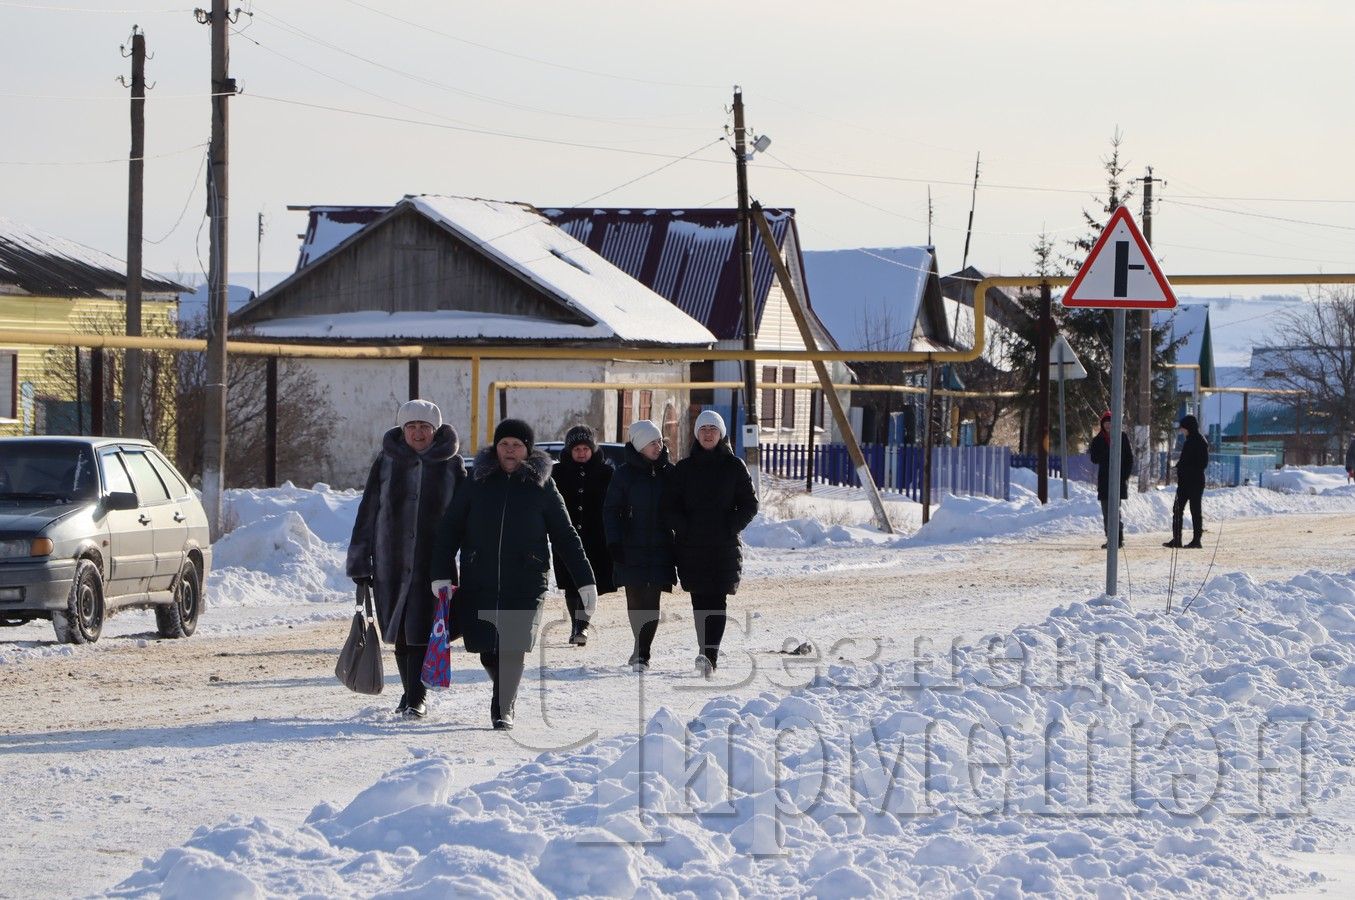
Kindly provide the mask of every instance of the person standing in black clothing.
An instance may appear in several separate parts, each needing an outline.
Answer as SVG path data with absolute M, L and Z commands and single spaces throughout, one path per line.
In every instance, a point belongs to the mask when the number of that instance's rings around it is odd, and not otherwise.
M 465 477 L 464 464 L 458 455 L 459 441 L 454 428 L 442 422 L 440 409 L 429 400 L 406 401 L 398 410 L 397 425 L 384 434 L 381 452 L 373 462 L 356 516 L 346 560 L 347 576 L 370 585 L 383 641 L 393 644 L 404 691 L 395 712 L 420 718 L 426 715 L 426 690 L 420 677 L 434 616 L 434 597 L 429 591 L 434 529 Z M 449 577 L 455 578 L 454 562 Z
M 1348 480 L 1355 480 L 1355 437 L 1352 438 L 1345 456 L 1345 468 L 1347 472 Z
M 677 569 L 681 584 L 691 595 L 698 644 L 697 671 L 708 678 L 716 668 L 727 617 L 727 596 L 735 593 L 741 577 L 742 559 L 739 534 L 755 517 L 759 504 L 746 466 L 732 451 L 722 417 L 712 410 L 704 410 L 696 420 L 696 438 L 687 457 L 676 465 L 666 507 L 668 521 L 674 532 Z
M 568 429 L 560 459 L 551 470 L 551 476 L 565 503 L 571 521 L 580 539 L 596 580 L 598 595 L 614 592 L 612 561 L 607 548 L 608 541 L 603 525 L 603 505 L 613 474 L 612 468 L 598 451 L 594 432 L 588 425 L 580 424 Z M 571 621 L 570 644 L 583 647 L 588 641 L 589 614 L 585 609 L 568 567 L 557 548 L 553 546 L 553 562 L 556 584 L 565 594 L 567 608 Z
M 661 593 L 671 592 L 675 581 L 673 535 L 663 516 L 662 504 L 673 470 L 659 427 L 651 421 L 641 419 L 630 426 L 628 443 L 625 447 L 625 463 L 612 479 L 604 505 L 604 524 L 616 582 L 624 587 L 634 642 L 629 664 L 634 672 L 641 673 L 649 668 L 652 642 L 657 631 Z
M 489 711 L 496 731 L 513 728 L 515 700 L 525 668 L 525 654 L 535 647 L 552 558 L 547 539 L 563 558 L 590 617 L 597 599 L 591 567 L 550 473 L 553 462 L 547 453 L 533 447 L 533 429 L 520 419 L 505 419 L 496 426 L 493 444 L 482 449 L 475 458 L 470 476 L 463 482 L 437 528 L 431 569 L 433 593 L 447 587 L 457 574 L 456 559 L 460 553 L 460 584 L 451 603 L 468 652 L 477 653 L 494 686 Z
M 1102 549 L 1107 548 L 1110 539 L 1108 520 L 1108 511 L 1110 491 L 1110 442 L 1109 429 L 1112 416 L 1108 410 L 1101 416 L 1099 433 L 1092 439 L 1088 452 L 1090 459 L 1098 468 L 1098 499 L 1100 503 L 1103 519 L 1103 530 L 1108 541 L 1102 545 Z M 1121 470 L 1118 477 L 1121 501 L 1128 499 L 1128 480 L 1133 471 L 1134 459 L 1127 435 L 1121 432 Z M 1124 547 L 1124 533 L 1123 514 L 1119 522 L 1118 547 Z
M 1185 415 L 1180 421 L 1178 426 L 1184 434 L 1184 443 L 1176 467 L 1178 485 L 1173 510 L 1172 539 L 1164 543 L 1164 547 L 1181 548 L 1184 512 L 1189 503 L 1193 530 L 1193 540 L 1184 546 L 1189 549 L 1200 549 L 1203 528 L 1202 515 L 1202 497 L 1209 458 L 1207 441 L 1201 436 L 1197 418 L 1192 415 Z

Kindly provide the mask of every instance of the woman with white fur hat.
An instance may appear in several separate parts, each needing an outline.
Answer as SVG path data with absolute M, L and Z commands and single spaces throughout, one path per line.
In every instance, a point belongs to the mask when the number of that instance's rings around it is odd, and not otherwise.
M 733 453 L 721 415 L 709 409 L 699 414 L 695 424 L 696 438 L 687 457 L 676 465 L 666 505 L 668 522 L 674 532 L 677 569 L 683 588 L 691 594 L 699 653 L 696 659 L 697 671 L 708 678 L 718 666 L 719 650 L 726 624 L 728 595 L 736 593 L 742 570 L 740 533 L 756 515 L 758 502 L 746 464 Z
M 634 672 L 641 673 L 649 669 L 651 648 L 659 619 L 660 594 L 671 591 L 675 582 L 673 535 L 664 518 L 663 501 L 673 469 L 659 427 L 651 421 L 641 420 L 630 425 L 628 442 L 625 447 L 625 463 L 613 476 L 603 507 L 605 532 L 616 582 L 625 588 L 628 615 L 634 640 L 629 664 Z
M 435 529 L 466 473 L 458 453 L 459 439 L 451 425 L 443 423 L 439 407 L 429 400 L 414 399 L 399 407 L 396 426 L 385 433 L 381 450 L 370 469 L 352 532 L 346 563 L 348 577 L 369 584 L 383 640 L 393 644 L 404 691 L 395 712 L 420 718 L 426 715 L 426 690 L 421 680 L 422 665 L 431 628 L 435 601 L 428 589 Z

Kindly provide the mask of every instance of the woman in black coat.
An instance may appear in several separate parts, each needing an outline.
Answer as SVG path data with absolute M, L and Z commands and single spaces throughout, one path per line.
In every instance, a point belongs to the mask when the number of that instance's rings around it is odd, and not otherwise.
M 432 566 L 434 595 L 457 576 L 456 557 L 460 553 L 460 580 L 452 605 L 467 651 L 479 654 L 493 684 L 490 712 L 494 729 L 512 728 L 515 700 L 525 666 L 525 654 L 534 647 L 547 591 L 551 556 L 550 543 L 563 558 L 590 616 L 597 598 L 593 575 L 578 535 L 570 522 L 563 500 L 550 477 L 552 461 L 545 452 L 533 449 L 533 430 L 522 420 L 506 419 L 496 427 L 494 444 L 479 451 L 470 476 L 459 489 L 437 529 Z
M 658 426 L 646 419 L 631 425 L 625 451 L 626 462 L 614 476 L 605 500 L 604 523 L 616 582 L 624 587 L 634 643 L 629 663 L 634 672 L 645 672 L 649 666 L 652 642 L 657 629 L 661 592 L 671 592 L 675 580 L 673 536 L 663 514 L 664 495 L 674 469 Z
M 1179 421 L 1179 427 L 1184 435 L 1184 443 L 1176 466 L 1178 486 L 1173 509 L 1172 539 L 1164 543 L 1164 547 L 1181 548 L 1185 505 L 1190 505 L 1194 539 L 1184 547 L 1191 549 L 1200 549 L 1203 528 L 1202 517 L 1202 496 L 1205 485 L 1209 457 L 1208 444 L 1199 432 L 1198 420 L 1192 415 L 1186 415 Z
M 1088 450 L 1090 461 L 1098 467 L 1098 495 L 1103 517 L 1103 531 L 1107 537 L 1107 543 L 1102 545 L 1102 549 L 1106 548 L 1109 542 L 1108 509 L 1110 492 L 1110 446 L 1109 427 L 1112 417 L 1110 412 L 1105 412 L 1101 418 L 1099 432 L 1092 440 Z M 1121 432 L 1121 462 L 1119 478 L 1120 500 L 1128 500 L 1128 480 L 1133 471 L 1134 459 L 1127 435 Z M 1118 532 L 1118 547 L 1124 547 L 1124 537 L 1123 514 L 1121 514 Z
M 596 588 L 599 595 L 615 592 L 616 588 L 612 578 L 612 562 L 607 547 L 608 542 L 603 523 L 603 504 L 613 475 L 612 468 L 598 451 L 594 433 L 589 426 L 581 424 L 571 428 L 566 434 L 560 459 L 552 468 L 551 477 L 564 500 L 570 520 L 579 536 L 596 580 Z M 557 550 L 553 555 L 556 584 L 565 594 L 567 608 L 571 621 L 570 643 L 579 646 L 587 645 L 589 614 L 585 611 L 568 566 Z
M 370 469 L 352 533 L 346 563 L 347 574 L 357 582 L 366 582 L 372 590 L 376 615 L 384 641 L 395 644 L 395 654 L 404 689 L 396 712 L 422 717 L 426 714 L 426 691 L 421 679 L 422 665 L 432 625 L 434 598 L 428 592 L 434 532 L 465 473 L 455 429 L 441 421 L 440 409 L 428 400 L 412 400 L 402 405 L 397 416 L 398 425 L 384 435 L 382 449 Z
M 758 503 L 746 465 L 733 454 L 722 417 L 712 410 L 704 410 L 696 420 L 696 439 L 688 456 L 676 465 L 666 506 L 669 524 L 674 531 L 677 568 L 682 586 L 691 594 L 699 651 L 696 669 L 707 678 L 716 667 L 727 616 L 727 596 L 736 592 L 743 571 L 739 535 L 757 513 Z

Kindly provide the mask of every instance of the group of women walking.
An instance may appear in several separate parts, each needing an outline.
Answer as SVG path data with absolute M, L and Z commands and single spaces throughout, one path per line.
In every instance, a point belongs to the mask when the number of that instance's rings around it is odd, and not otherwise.
M 467 651 L 478 654 L 493 686 L 489 714 L 494 729 L 510 729 L 526 657 L 538 639 L 552 564 L 570 616 L 570 644 L 586 647 L 599 595 L 624 589 L 634 644 L 628 663 L 635 672 L 647 671 L 660 616 L 660 597 L 679 584 L 691 594 L 697 646 L 696 671 L 708 677 L 718 667 L 729 596 L 737 590 L 742 568 L 739 534 L 758 511 L 748 468 L 732 452 L 722 418 L 712 410 L 699 414 L 689 455 L 674 465 L 657 424 L 643 420 L 631 424 L 624 462 L 615 472 L 601 456 L 592 428 L 578 424 L 567 432 L 559 463 L 536 446 L 532 427 L 510 418 L 498 423 L 492 444 L 480 450 L 467 470 L 458 454 L 458 436 L 430 400 L 404 403 L 371 468 L 355 523 L 347 561 L 348 576 L 371 587 L 383 640 L 393 644 L 404 691 L 396 712 L 420 718 L 428 713 L 421 671 L 438 597 L 444 591 L 450 599 L 449 636 L 461 636 Z

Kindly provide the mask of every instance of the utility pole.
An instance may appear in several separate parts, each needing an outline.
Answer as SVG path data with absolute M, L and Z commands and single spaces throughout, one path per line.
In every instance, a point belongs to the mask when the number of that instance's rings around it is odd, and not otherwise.
M 1140 459 L 1138 489 L 1140 493 L 1149 492 L 1154 480 L 1152 476 L 1154 468 L 1151 457 L 1152 437 L 1151 364 L 1154 341 L 1151 310 L 1141 310 L 1139 323 L 1140 339 L 1138 419 L 1135 439 L 1136 449 Z M 1144 185 L 1142 214 L 1144 238 L 1151 248 L 1152 238 L 1152 207 L 1153 185 L 1156 180 L 1149 165 L 1142 180 Z M 1195 376 L 1198 382 L 1198 369 Z
M 264 234 L 264 216 L 262 211 L 258 212 L 257 230 L 256 253 L 256 286 L 255 297 L 261 295 L 261 247 Z
M 734 86 L 733 109 L 739 225 L 738 236 L 741 259 L 741 273 L 743 308 L 744 350 L 751 351 L 755 349 L 756 328 L 754 310 L 751 220 L 750 219 L 746 164 L 748 156 L 742 94 L 740 86 Z M 760 453 L 758 445 L 759 425 L 755 387 L 756 361 L 751 358 L 744 361 L 744 458 L 752 476 L 755 489 L 760 486 Z
M 228 299 L 228 152 L 229 98 L 236 90 L 235 80 L 228 76 L 228 27 L 231 23 L 225 0 L 212 0 L 210 13 L 201 9 L 195 10 L 196 20 L 211 27 L 211 130 L 207 179 L 207 213 L 210 224 L 207 333 L 207 361 L 203 445 L 202 496 L 213 541 L 220 536 L 225 457 Z
M 127 230 L 127 279 L 125 301 L 125 334 L 130 337 L 140 336 L 142 332 L 142 268 L 144 187 L 145 77 L 146 47 L 144 34 L 133 25 L 130 57 L 132 61 L 130 116 L 131 143 L 129 156 Z M 143 436 L 142 360 L 139 348 L 128 348 L 124 356 L 122 437 L 139 438 Z M 125 45 L 119 50 L 128 56 Z
M 1053 329 L 1051 289 L 1047 281 L 1040 284 L 1040 303 L 1037 339 L 1037 444 L 1037 492 L 1039 503 L 1048 503 L 1049 432 L 1050 378 L 1050 353 Z

